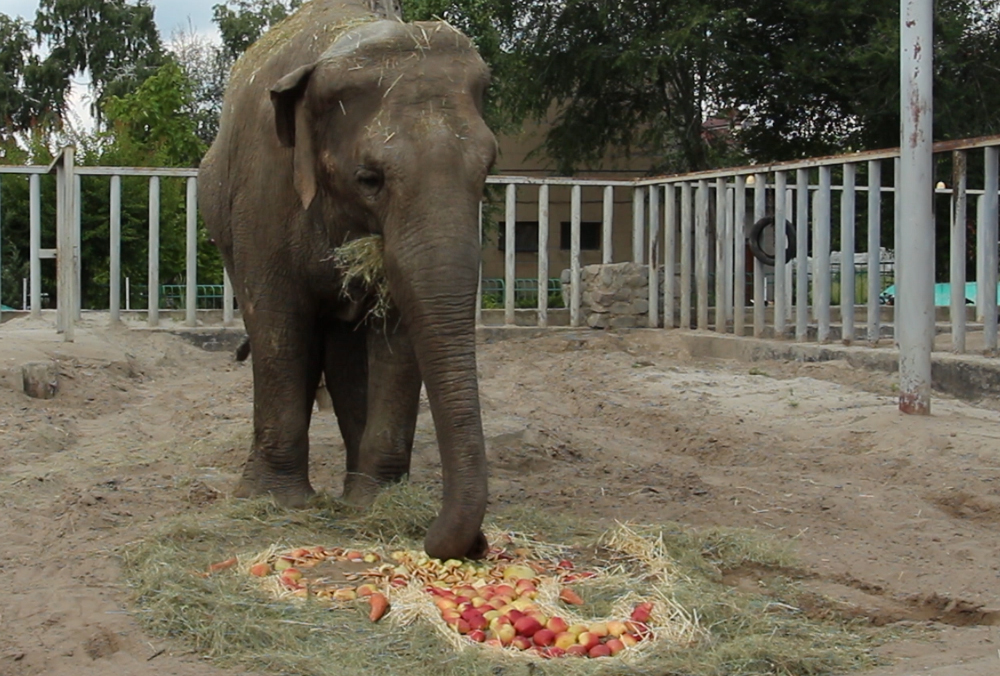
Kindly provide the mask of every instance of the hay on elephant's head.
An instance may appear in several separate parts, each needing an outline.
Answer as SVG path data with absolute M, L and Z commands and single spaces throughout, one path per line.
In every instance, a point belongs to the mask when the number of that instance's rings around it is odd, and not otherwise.
M 372 300 L 372 305 L 366 316 L 384 320 L 390 311 L 392 304 L 384 269 L 383 238 L 379 235 L 371 235 L 346 242 L 334 251 L 334 262 L 343 274 L 342 294 L 351 301 L 360 300 L 352 297 L 352 293 L 359 291 Z

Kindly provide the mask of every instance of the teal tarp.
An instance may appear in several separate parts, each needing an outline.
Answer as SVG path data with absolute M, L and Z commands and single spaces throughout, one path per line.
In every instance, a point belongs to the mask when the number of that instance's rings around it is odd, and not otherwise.
M 948 283 L 937 283 L 934 288 L 935 306 L 944 307 L 950 306 L 951 300 L 951 285 Z M 977 282 L 969 282 L 965 284 L 965 296 L 967 304 L 974 304 L 976 300 L 977 286 Z M 887 300 L 895 297 L 895 286 L 891 285 L 882 292 L 882 297 Z M 998 298 L 1000 298 L 1000 284 L 998 284 Z

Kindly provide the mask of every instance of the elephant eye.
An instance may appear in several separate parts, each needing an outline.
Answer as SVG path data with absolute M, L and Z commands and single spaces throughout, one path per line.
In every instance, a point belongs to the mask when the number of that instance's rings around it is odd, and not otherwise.
M 384 177 L 381 171 L 363 167 L 356 171 L 355 177 L 360 187 L 369 193 L 373 194 L 381 188 L 384 182 Z

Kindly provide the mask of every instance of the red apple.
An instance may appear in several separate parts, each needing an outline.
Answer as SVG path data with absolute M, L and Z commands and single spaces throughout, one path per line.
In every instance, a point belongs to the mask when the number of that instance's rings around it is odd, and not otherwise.
M 650 602 L 644 602 L 637 605 L 633 610 L 631 614 L 630 619 L 637 622 L 646 623 L 649 619 L 654 605 Z
M 532 646 L 531 641 L 528 637 L 524 636 L 515 636 L 510 645 L 516 649 L 521 650 L 527 650 Z
M 555 646 L 550 646 L 552 647 L 547 648 L 545 655 L 549 657 L 556 658 L 562 657 L 566 655 L 566 650 Z
M 616 638 L 612 638 L 604 644 L 608 647 L 612 656 L 616 655 L 620 652 L 625 649 L 625 645 L 621 640 Z
M 467 635 L 467 637 L 476 642 L 482 643 L 486 640 L 486 636 L 485 632 L 479 629 L 471 630 Z
M 585 656 L 589 653 L 587 647 L 579 644 L 570 647 L 566 649 L 566 654 L 569 656 Z
M 543 628 L 535 632 L 532 637 L 535 644 L 542 647 L 545 647 L 553 644 L 555 639 L 555 632 L 549 629 Z
M 625 647 L 631 647 L 635 645 L 639 642 L 638 638 L 630 634 L 623 634 L 620 638 L 620 640 Z
M 523 616 L 514 623 L 515 629 L 520 636 L 531 637 L 542 628 L 542 624 L 538 622 L 535 618 L 528 616 Z
M 597 636 L 588 631 L 580 634 L 577 638 L 577 643 L 586 647 L 588 650 L 599 643 L 600 637 Z
M 261 563 L 257 563 L 250 567 L 249 571 L 251 575 L 259 577 L 263 577 L 269 575 L 271 572 L 271 568 L 269 564 L 263 562 Z
M 557 634 L 564 632 L 568 629 L 568 625 L 563 618 L 557 616 L 553 616 L 548 621 L 545 627 Z

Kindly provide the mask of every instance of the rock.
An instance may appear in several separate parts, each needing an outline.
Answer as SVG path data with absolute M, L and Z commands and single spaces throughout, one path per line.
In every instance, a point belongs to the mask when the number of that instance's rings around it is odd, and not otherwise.
M 58 365 L 54 362 L 33 362 L 24 364 L 22 368 L 23 390 L 30 397 L 42 399 L 50 399 L 56 396 L 59 386 L 59 372 Z
M 615 302 L 610 308 L 610 313 L 613 315 L 625 315 L 632 314 L 632 304 L 627 302 Z
M 612 316 L 610 322 L 610 326 L 613 328 L 634 328 L 638 325 L 636 317 L 632 316 Z
M 632 302 L 631 308 L 631 314 L 647 314 L 649 309 L 649 304 L 648 300 L 644 299 L 637 299 Z
M 608 327 L 608 315 L 603 313 L 592 313 L 587 318 L 587 325 L 592 328 L 601 329 Z

